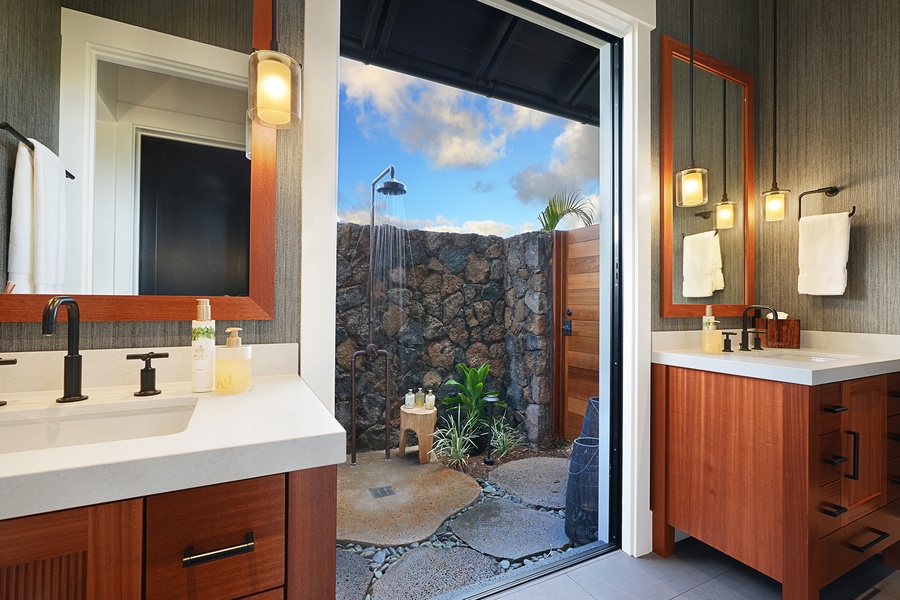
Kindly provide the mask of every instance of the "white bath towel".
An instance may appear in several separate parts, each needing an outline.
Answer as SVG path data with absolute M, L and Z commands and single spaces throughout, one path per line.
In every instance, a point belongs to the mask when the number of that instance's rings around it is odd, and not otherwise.
M 817 295 L 842 295 L 845 291 L 847 283 L 847 271 L 846 266 L 849 254 L 850 220 L 848 212 L 802 217 L 799 223 L 799 265 L 798 292 L 802 294 Z
M 713 256 L 713 267 L 712 271 L 713 287 L 714 290 L 720 290 L 724 289 L 725 285 L 722 267 L 722 262 L 720 240 L 720 236 L 716 234 L 712 239 L 713 246 L 712 250 Z
M 39 142 L 32 139 L 35 148 L 33 152 L 23 143 L 19 144 L 14 175 L 8 260 L 9 280 L 16 284 L 16 293 L 58 293 L 62 291 L 65 269 L 65 244 L 66 240 L 64 187 L 65 179 L 65 169 L 59 157 Z
M 710 297 L 716 289 L 723 289 L 716 287 L 717 282 L 714 274 L 721 269 L 721 256 L 715 230 L 685 237 L 683 252 L 683 297 Z

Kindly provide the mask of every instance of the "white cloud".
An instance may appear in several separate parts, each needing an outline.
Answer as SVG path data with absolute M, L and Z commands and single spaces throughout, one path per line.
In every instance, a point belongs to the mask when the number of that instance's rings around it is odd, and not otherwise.
M 537 111 L 498 101 L 487 104 L 480 97 L 457 89 L 346 59 L 341 59 L 341 82 L 349 105 L 355 110 L 358 127 L 368 136 L 390 135 L 400 141 L 406 151 L 424 154 L 436 168 L 485 168 L 505 155 L 508 139 L 517 132 L 541 127 L 550 117 Z
M 479 221 L 470 220 L 459 224 L 453 219 L 438 214 L 434 219 L 407 219 L 403 220 L 391 215 L 387 215 L 383 218 L 384 222 L 409 229 L 416 229 L 439 232 L 466 233 L 475 233 L 483 235 L 494 235 L 502 237 L 508 237 L 528 231 L 533 231 L 539 229 L 539 225 L 535 222 L 527 222 L 517 226 L 499 222 L 490 219 Z M 338 222 L 350 222 L 364 225 L 368 225 L 370 221 L 370 214 L 368 210 L 361 208 L 347 211 L 343 211 L 338 214 Z
M 493 191 L 496 187 L 496 183 L 490 181 L 478 180 L 472 185 L 471 190 L 474 193 L 489 193 Z
M 570 191 L 596 187 L 599 168 L 599 130 L 595 127 L 569 122 L 553 142 L 549 164 L 545 166 L 535 165 L 522 169 L 513 175 L 510 182 L 519 200 L 527 204 L 531 203 L 542 204 L 563 187 Z

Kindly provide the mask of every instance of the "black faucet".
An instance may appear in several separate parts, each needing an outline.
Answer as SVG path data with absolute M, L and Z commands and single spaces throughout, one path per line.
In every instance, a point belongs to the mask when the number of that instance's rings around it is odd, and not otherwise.
M 64 359 L 64 395 L 56 400 L 61 403 L 85 400 L 88 396 L 82 394 L 82 358 L 79 352 L 79 333 L 80 313 L 77 303 L 74 298 L 66 296 L 57 296 L 50 299 L 45 306 L 43 313 L 42 326 L 42 334 L 47 336 L 52 335 L 56 332 L 57 313 L 61 305 L 65 305 L 68 313 L 68 352 Z
M 4 359 L 0 358 L 0 365 L 13 365 L 17 364 L 17 359 Z M 0 400 L 0 407 L 5 406 L 8 402 L 4 400 Z
M 743 312 L 741 339 L 739 350 L 744 351 L 751 351 L 748 333 L 748 312 L 752 310 L 756 311 L 761 310 L 766 310 L 770 312 L 774 320 L 778 320 L 777 311 L 770 307 L 761 305 L 748 305 Z

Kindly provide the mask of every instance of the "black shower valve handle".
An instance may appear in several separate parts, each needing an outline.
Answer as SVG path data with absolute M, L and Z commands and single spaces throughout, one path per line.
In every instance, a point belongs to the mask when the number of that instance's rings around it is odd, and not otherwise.
M 141 389 L 133 394 L 136 396 L 147 396 L 160 394 L 161 390 L 156 389 L 155 378 L 155 370 L 151 365 L 152 359 L 161 359 L 169 357 L 169 353 L 165 352 L 161 353 L 156 352 L 151 352 L 140 354 L 130 354 L 126 355 L 126 360 L 144 360 L 144 366 L 141 370 Z

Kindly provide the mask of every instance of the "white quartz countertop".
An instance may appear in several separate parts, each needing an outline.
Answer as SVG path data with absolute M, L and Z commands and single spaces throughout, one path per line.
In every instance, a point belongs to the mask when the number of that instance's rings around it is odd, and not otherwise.
M 0 444 L 0 519 L 38 513 L 340 463 L 345 460 L 345 431 L 298 375 L 254 377 L 252 390 L 242 394 L 191 393 L 189 383 L 169 382 L 160 395 L 142 399 L 134 398 L 134 385 L 84 389 L 90 399 L 77 403 L 79 411 L 99 413 L 132 403 L 158 403 L 163 406 L 182 403 L 195 406 L 186 427 L 178 433 L 57 447 L 12 451 Z M 8 405 L 0 409 L 0 438 L 4 428 L 24 419 L 38 420 L 68 405 L 54 403 L 59 390 L 6 393 L 0 396 Z M 45 435 L 55 435 L 51 426 Z
M 694 349 L 680 349 L 653 351 L 652 355 L 653 363 L 775 381 L 813 386 L 900 371 L 900 354 L 879 354 L 866 352 L 825 350 L 812 348 L 788 349 L 773 348 L 768 349 L 718 354 L 706 354 Z

